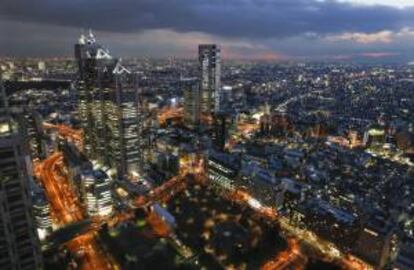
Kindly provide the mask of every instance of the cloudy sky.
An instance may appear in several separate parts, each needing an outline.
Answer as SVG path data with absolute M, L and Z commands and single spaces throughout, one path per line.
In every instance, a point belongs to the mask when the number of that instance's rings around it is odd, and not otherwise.
M 194 57 L 198 43 L 217 43 L 222 45 L 224 58 L 263 59 L 376 59 L 409 61 L 414 60 L 414 0 L 0 0 L 0 56 L 72 56 L 73 45 L 83 29 L 92 28 L 96 33 L 97 38 L 117 56 L 160 57 L 172 56 L 183 57 Z

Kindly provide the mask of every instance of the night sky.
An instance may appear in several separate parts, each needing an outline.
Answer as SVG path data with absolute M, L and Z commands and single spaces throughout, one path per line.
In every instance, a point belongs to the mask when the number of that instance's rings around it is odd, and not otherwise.
M 410 61 L 414 60 L 414 0 L 249 0 L 80 0 L 0 0 L 0 56 L 71 56 L 74 44 L 81 32 L 91 28 L 95 31 L 98 39 L 110 49 L 113 54 L 118 56 L 157 57 L 173 56 L 190 58 L 195 56 L 198 43 L 212 42 L 222 44 L 224 58 L 264 59 L 273 60 L 308 59 L 319 60 L 364 59 Z

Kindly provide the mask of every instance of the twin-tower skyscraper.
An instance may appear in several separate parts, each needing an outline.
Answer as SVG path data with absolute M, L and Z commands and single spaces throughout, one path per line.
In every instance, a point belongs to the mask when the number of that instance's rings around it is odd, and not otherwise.
M 78 42 L 75 46 L 75 55 L 78 65 L 78 111 L 84 135 L 84 151 L 89 158 L 96 160 L 102 165 L 113 169 L 114 174 L 119 178 L 126 177 L 132 174 L 138 173 L 141 162 L 140 139 L 140 105 L 138 101 L 137 81 L 136 76 L 121 64 L 121 60 L 113 58 L 108 50 L 97 42 L 91 31 L 87 36 L 81 35 Z
M 127 177 L 138 173 L 142 166 L 141 127 L 141 106 L 139 100 L 136 76 L 121 64 L 120 60 L 112 57 L 109 51 L 97 42 L 92 32 L 87 35 L 81 35 L 78 42 L 75 46 L 75 55 L 78 65 L 78 112 L 84 134 L 84 150 L 89 158 L 96 160 L 104 166 L 111 167 L 118 178 Z M 199 123 L 201 116 L 211 116 L 216 112 L 220 111 L 220 83 L 221 63 L 220 48 L 213 44 L 199 45 L 199 77 L 196 84 L 191 86 L 189 94 L 184 88 L 186 115 L 190 107 L 191 122 Z

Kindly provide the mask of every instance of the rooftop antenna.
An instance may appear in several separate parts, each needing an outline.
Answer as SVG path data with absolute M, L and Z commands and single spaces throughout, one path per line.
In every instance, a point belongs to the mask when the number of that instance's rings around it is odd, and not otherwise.
M 88 41 L 91 45 L 92 44 L 96 42 L 96 40 L 93 33 L 91 28 L 89 28 Z

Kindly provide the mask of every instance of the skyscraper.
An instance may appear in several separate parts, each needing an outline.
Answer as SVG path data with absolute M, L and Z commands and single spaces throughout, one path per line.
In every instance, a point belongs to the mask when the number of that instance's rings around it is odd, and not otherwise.
M 78 112 L 84 135 L 85 152 L 90 158 L 97 159 L 104 156 L 105 137 L 104 136 L 104 96 L 101 90 L 104 86 L 102 85 L 103 75 L 108 73 L 108 66 L 115 66 L 115 61 L 106 49 L 97 43 L 93 34 L 90 31 L 88 36 L 81 35 L 77 44 L 75 44 L 75 57 L 78 63 L 78 81 L 77 85 L 78 95 Z
M 183 92 L 184 98 L 184 120 L 186 125 L 191 128 L 195 128 L 199 125 L 200 121 L 200 89 L 197 80 L 192 79 L 182 80 L 181 84 Z
M 30 155 L 32 160 L 38 159 L 42 159 L 46 157 L 46 143 L 43 137 L 44 129 L 43 131 L 42 120 L 41 114 L 32 109 L 28 109 L 30 110 L 25 109 L 23 115 L 24 113 L 24 129 L 25 135 L 29 149 Z
M 7 102 L 4 89 L 0 80 L 0 269 L 42 269 L 42 258 L 38 239 L 35 230 L 28 189 L 29 181 L 28 169 L 29 165 L 29 157 L 24 146 L 23 140 L 17 131 L 17 126 L 11 119 L 8 113 Z
M 230 126 L 232 125 L 232 122 L 231 115 L 220 112 L 219 112 L 214 115 L 213 120 L 213 130 L 212 137 L 214 145 L 219 151 L 224 151 L 225 146 L 228 139 Z
M 139 171 L 141 164 L 141 154 L 140 139 L 142 130 L 140 114 L 141 112 L 139 106 L 136 77 L 118 61 L 112 72 L 114 84 L 110 87 L 111 93 L 106 101 L 106 115 L 109 129 L 108 132 L 107 143 L 110 147 L 109 151 L 110 155 L 108 162 L 109 165 L 117 169 L 118 175 L 130 175 Z
M 122 177 L 137 172 L 139 168 L 141 151 L 139 146 L 140 124 L 138 94 L 135 76 L 121 64 L 120 60 L 112 58 L 108 50 L 99 45 L 91 32 L 87 37 L 82 35 L 75 47 L 75 56 L 78 62 L 78 110 L 84 135 L 85 152 L 89 158 L 95 159 L 103 165 L 109 166 L 116 171 L 117 177 Z
M 201 100 L 200 105 L 202 115 L 210 115 L 216 112 L 220 111 L 221 85 L 221 56 L 220 49 L 217 45 L 213 44 L 200 44 L 199 47 L 199 63 L 200 85 L 200 90 Z

